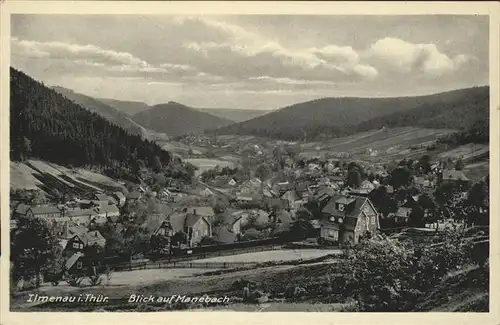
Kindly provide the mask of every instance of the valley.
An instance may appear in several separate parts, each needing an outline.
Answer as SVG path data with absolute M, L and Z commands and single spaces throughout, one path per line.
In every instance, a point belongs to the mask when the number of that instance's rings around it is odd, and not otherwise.
M 220 110 L 217 116 L 172 101 L 150 107 L 143 103 L 96 99 L 64 89 L 47 87 L 19 71 L 11 69 L 11 158 L 10 166 L 12 259 L 12 310 L 39 311 L 95 310 L 95 306 L 80 304 L 25 304 L 27 293 L 60 294 L 100 293 L 110 295 L 111 302 L 102 306 L 102 310 L 153 311 L 206 308 L 212 310 L 308 310 L 349 311 L 486 310 L 488 262 L 486 247 L 489 243 L 489 141 L 484 125 L 488 125 L 485 88 L 474 88 L 420 97 L 382 98 L 324 98 L 287 107 L 239 122 L 230 119 L 228 111 Z M 232 302 L 223 306 L 131 304 L 124 299 L 135 291 L 146 294 L 185 294 L 229 296 Z M 463 114 L 470 105 L 474 122 L 458 124 L 447 122 L 446 113 Z M 36 257 L 25 253 L 32 248 L 48 252 Z M 404 284 L 400 289 L 391 287 L 394 275 Z M 467 290 L 453 290 L 473 280 Z M 423 119 L 414 122 L 417 110 Z M 374 294 L 362 296 L 359 289 Z

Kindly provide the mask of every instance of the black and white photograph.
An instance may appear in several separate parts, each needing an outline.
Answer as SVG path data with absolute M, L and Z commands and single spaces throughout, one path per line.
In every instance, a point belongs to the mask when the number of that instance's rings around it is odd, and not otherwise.
M 145 313 L 182 311 L 257 312 L 417 313 L 422 312 L 491 313 L 490 294 L 490 92 L 490 16 L 486 14 L 345 15 L 341 13 L 295 14 L 168 14 L 107 13 L 100 14 L 72 13 L 10 13 L 9 65 L 1 72 L 9 86 L 8 108 L 1 107 L 3 116 L 9 116 L 9 137 L 1 151 L 9 149 L 9 170 L 1 180 L 8 180 L 9 202 L 1 217 L 8 219 L 9 248 L 2 247 L 2 259 L 8 259 L 9 312 L 15 313 L 66 312 L 120 312 Z

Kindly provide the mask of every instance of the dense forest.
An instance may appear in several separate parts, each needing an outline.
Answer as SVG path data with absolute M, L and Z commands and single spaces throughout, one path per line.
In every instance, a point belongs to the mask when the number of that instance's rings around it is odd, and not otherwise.
M 475 87 L 426 96 L 387 98 L 356 98 L 352 97 L 338 98 L 325 98 L 289 106 L 265 115 L 240 123 L 210 131 L 209 133 L 224 134 L 250 135 L 287 140 L 319 140 L 326 138 L 345 136 L 372 129 L 378 129 L 384 126 L 389 127 L 412 126 L 426 128 L 446 128 L 466 131 L 471 128 L 485 127 L 489 125 L 489 87 Z
M 143 127 L 133 121 L 115 108 L 93 98 L 62 87 L 57 86 L 52 88 L 70 100 L 91 112 L 94 112 L 100 115 L 110 122 L 119 126 L 131 134 L 143 135 Z
M 404 112 L 397 112 L 377 118 L 366 121 L 352 128 L 354 132 L 362 132 L 383 127 L 390 127 L 413 126 L 425 128 L 446 129 L 455 129 L 460 131 L 459 133 L 449 137 L 457 140 L 461 144 L 469 142 L 486 143 L 489 141 L 489 87 L 479 87 L 467 92 L 467 97 L 461 97 L 453 101 L 440 103 L 439 105 L 431 104 L 425 104 Z
M 149 109 L 134 115 L 132 119 L 139 124 L 151 130 L 173 136 L 189 133 L 196 133 L 201 132 L 207 129 L 214 129 L 219 127 L 228 125 L 234 123 L 230 120 L 214 116 L 181 104 L 172 101 L 165 104 L 156 105 Z
M 63 165 L 100 167 L 105 169 L 124 170 L 131 171 L 140 167 L 141 162 L 147 167 L 159 169 L 164 165 L 169 164 L 171 157 L 170 153 L 161 149 L 156 143 L 141 139 L 139 135 L 133 135 L 118 126 L 74 103 L 57 92 L 16 69 L 10 68 L 10 118 L 11 160 L 17 161 L 32 157 L 38 158 Z

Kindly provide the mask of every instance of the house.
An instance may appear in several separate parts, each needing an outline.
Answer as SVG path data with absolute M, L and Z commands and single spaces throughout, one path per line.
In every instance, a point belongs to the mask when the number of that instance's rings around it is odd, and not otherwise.
M 210 190 L 211 189 L 205 188 L 199 192 L 200 196 L 205 197 L 209 197 L 214 195 L 214 193 Z
M 172 197 L 172 193 L 167 189 L 162 189 L 159 194 L 159 197 L 170 198 Z
M 263 203 L 265 209 L 270 210 L 276 210 L 285 209 L 288 205 L 288 201 L 285 200 L 280 198 L 264 198 Z
M 395 223 L 399 225 L 403 225 L 407 224 L 411 214 L 412 208 L 406 207 L 400 207 L 397 212 L 393 215 L 394 221 Z
M 196 207 L 184 207 L 183 212 L 190 214 L 199 215 L 204 217 L 208 220 L 213 219 L 211 218 L 215 217 L 215 213 L 212 207 L 208 206 L 200 206 Z
M 443 170 L 441 179 L 442 183 L 458 183 L 465 184 L 469 182 L 469 180 L 462 171 L 454 170 Z
M 127 199 L 131 201 L 135 201 L 140 200 L 142 196 L 141 192 L 137 191 L 132 191 L 128 194 Z
M 313 196 L 313 194 L 310 188 L 308 183 L 303 182 L 298 184 L 297 184 L 295 188 L 295 191 L 298 197 L 298 198 L 302 199 L 307 200 Z
M 121 207 L 126 204 L 126 199 L 125 195 L 121 192 L 117 191 L 118 192 L 114 192 L 113 195 L 119 207 Z
M 242 226 L 247 224 L 252 217 L 257 225 L 264 225 L 270 222 L 270 214 L 264 210 L 258 209 L 253 209 L 251 210 L 242 210 L 234 211 L 229 218 L 228 222 L 231 226 L 231 228 L 234 232 L 238 234 L 241 230 Z
M 214 234 L 214 240 L 222 244 L 230 244 L 235 243 L 238 239 L 238 234 L 235 233 L 230 230 L 225 228 L 222 228 L 218 230 L 216 234 Z
M 82 261 L 84 254 L 80 252 L 77 252 L 73 254 L 66 260 L 65 265 L 65 270 L 66 270 L 71 274 L 80 273 L 83 268 L 83 261 Z
M 299 198 L 295 190 L 288 190 L 281 196 L 281 200 L 282 198 L 287 203 L 286 207 L 291 209 L 294 204 L 294 202 L 298 200 Z
M 96 193 L 98 194 L 94 194 L 93 198 L 94 200 L 103 201 L 112 202 L 113 200 L 113 198 L 105 194 L 101 193 Z
M 147 221 L 147 228 L 151 233 L 151 242 L 154 242 L 157 246 L 152 249 L 168 254 L 171 248 L 171 242 L 172 238 L 175 234 L 175 231 L 171 223 L 169 218 L 164 216 L 157 216 L 157 218 L 153 218 Z
M 235 199 L 238 203 L 243 204 L 249 204 L 253 202 L 253 198 L 249 196 L 236 195 L 236 197 Z
M 414 184 L 419 187 L 423 189 L 429 189 L 434 187 L 434 182 L 423 177 L 415 177 L 414 180 Z
M 77 226 L 71 226 L 65 223 L 64 228 L 64 232 L 60 236 L 61 240 L 66 240 L 65 249 L 65 255 L 71 255 L 77 252 L 82 252 L 85 247 L 92 246 L 96 246 L 102 248 L 104 248 L 106 244 L 106 240 L 98 230 L 88 231 L 85 227 Z
M 318 193 L 314 196 L 314 200 L 316 200 L 322 207 L 322 204 L 326 203 L 330 198 L 334 196 L 337 192 L 336 190 L 330 187 L 326 187 L 318 191 Z
M 359 241 L 359 237 L 366 232 L 375 233 L 379 227 L 379 215 L 375 208 L 369 199 L 365 197 L 345 195 L 334 195 L 322 210 L 323 217 L 320 221 L 321 225 L 320 237 L 324 240 L 341 243 L 350 242 L 354 244 Z
M 62 217 L 62 210 L 57 206 L 36 206 L 32 207 L 23 205 L 20 205 L 16 210 L 16 214 L 21 217 L 34 218 L 58 218 Z
M 193 246 L 199 243 L 203 237 L 211 237 L 212 235 L 211 229 L 211 225 L 208 220 L 204 217 L 200 215 L 192 214 L 187 214 L 185 217 L 183 231 L 187 236 L 188 245 Z
M 270 198 L 274 198 L 278 196 L 278 194 L 271 189 L 265 187 L 262 191 L 263 197 Z
M 76 208 L 78 209 L 73 209 L 65 211 L 65 216 L 73 223 L 79 225 L 86 226 L 90 225 L 88 224 L 93 220 L 93 216 L 97 218 L 98 213 L 93 209 L 84 209 Z
M 115 223 L 117 222 L 120 216 L 120 212 L 117 206 L 113 204 L 111 205 L 97 207 L 94 209 L 97 213 L 97 215 L 92 219 L 99 223 L 104 223 L 108 220 L 110 220 Z

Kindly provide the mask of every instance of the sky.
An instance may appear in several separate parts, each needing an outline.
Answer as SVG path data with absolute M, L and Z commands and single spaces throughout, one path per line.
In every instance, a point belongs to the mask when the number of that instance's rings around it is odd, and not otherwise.
M 194 107 L 245 109 L 276 109 L 296 103 L 324 97 L 348 96 L 361 97 L 386 97 L 419 95 L 488 84 L 489 48 L 488 16 L 423 15 L 419 16 L 261 15 L 184 16 L 174 15 L 71 15 L 11 15 L 11 65 L 47 85 L 62 86 L 93 97 L 140 101 L 153 105 L 173 101 Z

